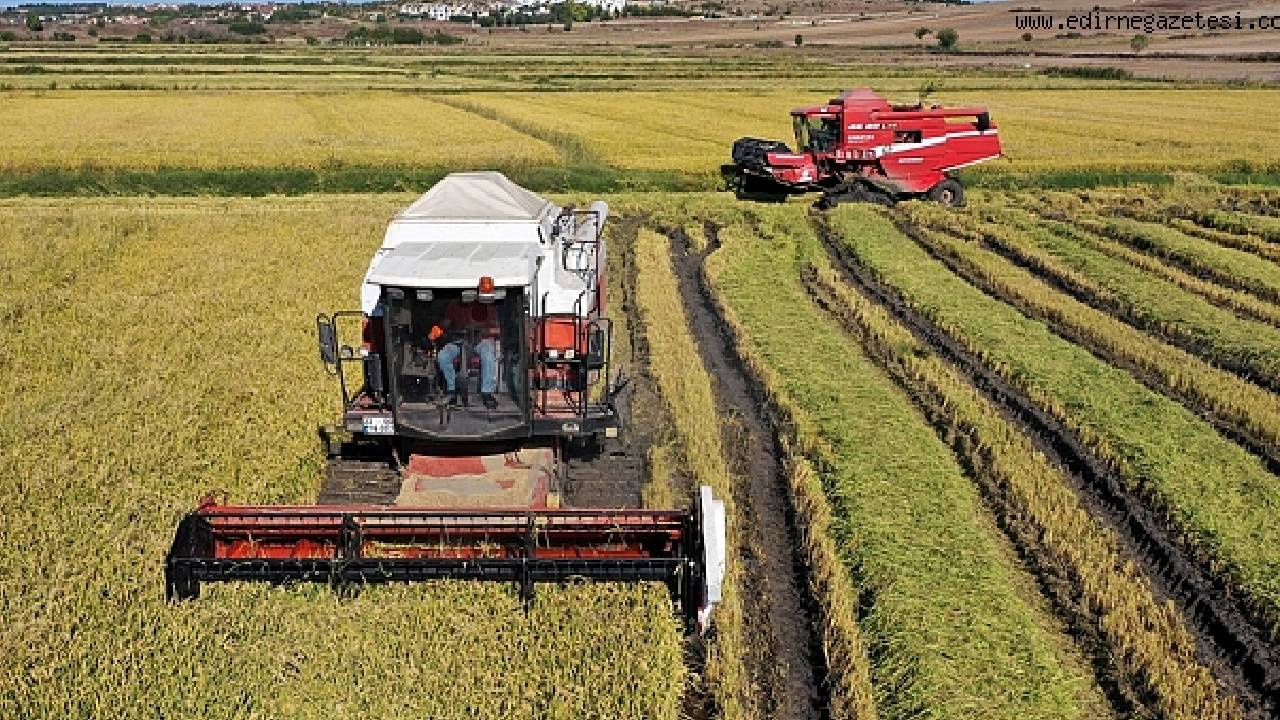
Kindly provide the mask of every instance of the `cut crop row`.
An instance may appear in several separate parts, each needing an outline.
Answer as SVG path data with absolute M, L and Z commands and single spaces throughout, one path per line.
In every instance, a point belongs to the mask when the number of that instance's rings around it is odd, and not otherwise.
M 1280 501 L 1280 482 L 1259 459 L 1225 438 L 1181 405 L 1152 391 L 1127 372 L 1102 361 L 1083 348 L 1057 337 L 1046 326 L 972 287 L 893 229 L 887 218 L 861 207 L 835 212 L 832 222 L 848 253 L 947 333 L 958 339 L 1070 429 L 1101 459 L 1112 464 L 1131 490 L 1149 500 L 1185 538 L 1204 563 L 1227 578 L 1220 594 L 1242 598 L 1260 636 L 1274 639 L 1280 627 L 1280 528 L 1273 521 L 1273 509 Z M 882 231 L 867 231 L 878 224 Z
M 809 270 L 809 286 L 821 305 L 828 309 L 894 379 L 909 392 L 974 475 L 1002 525 L 1041 578 L 1041 584 L 1092 651 L 1094 663 L 1124 699 L 1131 714 L 1137 706 L 1147 713 L 1166 718 L 1239 718 L 1240 710 L 1233 698 L 1220 692 L 1211 673 L 1196 659 L 1196 642 L 1174 609 L 1156 600 L 1145 576 L 1128 559 L 1116 535 L 1087 509 L 1071 488 L 1084 486 L 1095 467 L 1053 442 L 1053 421 L 954 341 L 939 335 L 934 327 L 859 269 L 843 267 L 840 273 L 820 265 Z M 893 315 L 905 316 L 912 323 L 910 332 Z M 872 224 L 865 232 L 883 232 L 886 227 Z
M 1252 293 L 1262 299 L 1273 302 L 1280 301 L 1280 267 L 1267 259 L 1248 252 L 1219 245 L 1160 224 L 1119 217 L 1101 217 L 1081 214 L 1074 217 L 1072 221 L 1086 229 L 1107 236 L 1176 265 L 1187 271 L 1225 286 Z
M 778 408 L 791 447 L 818 471 L 824 503 L 831 504 L 831 533 L 843 561 L 863 594 L 858 621 L 871 655 L 871 677 L 878 711 L 882 717 L 901 718 L 932 714 L 956 718 L 1096 717 L 1109 711 L 1085 661 L 1041 606 L 1043 601 L 987 513 L 978 492 L 951 453 L 897 387 L 810 301 L 799 280 L 799 270 L 821 251 L 806 224 L 802 208 L 791 206 L 757 209 L 758 227 L 739 222 L 719 230 L 720 245 L 706 260 L 706 274 L 741 355 Z M 803 463 L 797 485 L 813 486 Z
M 752 695 L 750 672 L 760 666 L 746 662 L 751 646 L 746 642 L 741 592 L 743 580 L 739 517 L 734 507 L 734 481 L 729 473 L 718 427 L 705 421 L 717 415 L 709 379 L 702 367 L 688 361 L 697 354 L 685 326 L 676 320 L 683 317 L 665 239 L 643 228 L 626 240 L 633 242 L 634 283 L 632 300 L 637 310 L 638 327 L 632 329 L 645 337 L 648 350 L 647 365 L 673 426 L 676 458 L 662 455 L 669 449 L 658 449 L 651 461 L 657 486 L 666 488 L 665 497 L 650 498 L 661 506 L 689 502 L 690 498 L 676 499 L 668 476 L 677 462 L 696 485 L 707 484 L 727 504 L 729 553 L 722 600 L 714 615 L 715 635 L 708 652 L 706 672 L 708 685 L 716 706 L 716 716 L 729 720 L 756 717 L 757 698 Z
M 1185 235 L 1197 237 L 1228 248 L 1249 252 L 1274 262 L 1280 261 L 1280 221 L 1220 207 L 1223 203 L 1230 207 L 1240 201 L 1236 197 L 1222 197 L 1216 185 L 1205 188 L 1180 188 L 1178 192 L 1155 196 L 1136 196 L 1131 193 L 1103 192 L 1090 193 L 1081 198 L 1053 194 L 1040 200 L 1052 206 L 1065 206 L 1076 212 L 1083 210 L 1091 214 L 1111 215 L 1149 223 L 1164 224 Z
M 1119 242 L 1089 233 L 1083 236 L 1093 248 L 1170 282 L 1186 291 L 1200 296 L 1215 305 L 1232 311 L 1241 317 L 1261 321 L 1280 327 L 1280 307 L 1246 292 L 1226 287 L 1199 277 Z M 1060 194 L 1054 194 L 1034 199 L 1021 199 L 1021 204 L 1051 218 L 1069 222 L 1069 218 L 1078 212 L 1088 211 L 1090 198 L 1081 199 Z
M 1172 347 L 1115 318 L 1065 294 L 975 242 L 933 228 L 946 227 L 953 215 L 932 205 L 917 204 L 908 208 L 901 229 L 954 271 L 982 290 L 1015 306 L 1025 314 L 1046 323 L 1061 336 L 1089 348 L 1112 363 L 1130 369 L 1154 389 L 1177 398 L 1207 420 L 1246 443 L 1248 447 L 1267 458 L 1272 468 L 1280 468 L 1280 401 L 1273 394 L 1229 372 L 1223 371 L 1176 347 Z
M 1018 264 L 1028 268 L 1092 306 L 1108 312 L 1175 345 L 1271 389 L 1280 388 L 1280 328 L 1239 317 L 1102 251 L 1099 237 L 1057 220 L 1040 220 L 1020 210 L 985 209 L 978 217 L 957 215 L 952 227 L 970 239 L 978 240 Z
M 1211 209 L 1201 210 L 1187 209 L 1183 214 L 1202 227 L 1238 236 L 1254 239 L 1248 244 L 1251 249 L 1265 243 L 1265 250 L 1261 253 L 1273 260 L 1280 260 L 1280 222 L 1280 218 L 1255 215 L 1228 210 Z
M 1224 221 L 1225 212 L 1216 210 L 1202 211 L 1180 210 L 1185 216 L 1168 219 L 1167 223 L 1173 228 L 1187 235 L 1198 237 L 1223 246 L 1252 253 L 1273 262 L 1280 262 L 1280 245 L 1273 241 L 1261 238 L 1249 232 L 1248 226 L 1236 223 L 1234 219 Z M 1154 222 L 1166 221 L 1164 217 L 1138 216 L 1134 218 Z

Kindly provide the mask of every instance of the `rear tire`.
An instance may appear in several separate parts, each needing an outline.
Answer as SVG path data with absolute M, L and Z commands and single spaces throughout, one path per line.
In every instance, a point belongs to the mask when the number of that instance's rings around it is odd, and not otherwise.
M 949 178 L 940 182 L 928 191 L 928 198 L 948 207 L 964 207 L 964 195 L 963 186 L 955 179 Z

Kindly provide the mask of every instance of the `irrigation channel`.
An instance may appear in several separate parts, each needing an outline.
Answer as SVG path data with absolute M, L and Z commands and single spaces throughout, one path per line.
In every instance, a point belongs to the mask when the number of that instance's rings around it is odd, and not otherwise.
M 1214 674 L 1221 687 L 1237 697 L 1247 718 L 1268 718 L 1280 711 L 1280 662 L 1264 628 L 1233 596 L 1223 579 L 1199 562 L 1162 518 L 1124 485 L 1108 465 L 1095 456 L 1072 431 L 990 368 L 955 338 L 951 337 L 858 262 L 818 216 L 814 220 L 815 229 L 841 279 L 866 298 L 884 308 L 919 341 L 935 351 L 1000 410 L 1006 421 L 1025 434 L 1050 461 L 1063 468 L 1084 508 L 1119 537 L 1123 553 L 1145 574 L 1159 600 L 1172 600 L 1195 635 L 1198 657 Z M 1117 682 L 1107 677 L 1107 659 L 1070 608 L 1062 592 L 1070 592 L 1059 572 L 1037 561 L 1036 540 L 1012 530 L 1004 520 L 1000 522 L 1055 606 L 1073 628 L 1083 630 L 1082 645 L 1090 652 L 1101 681 L 1122 708 L 1127 699 L 1118 696 Z M 804 283 L 817 304 L 827 310 L 847 331 L 851 329 L 820 281 L 808 276 Z

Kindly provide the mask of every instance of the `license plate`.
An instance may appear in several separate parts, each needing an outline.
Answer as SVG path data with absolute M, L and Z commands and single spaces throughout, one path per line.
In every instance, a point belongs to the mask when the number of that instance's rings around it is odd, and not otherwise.
M 380 435 L 389 435 L 394 434 L 394 423 L 392 417 L 369 417 L 362 420 L 362 429 L 365 434 Z

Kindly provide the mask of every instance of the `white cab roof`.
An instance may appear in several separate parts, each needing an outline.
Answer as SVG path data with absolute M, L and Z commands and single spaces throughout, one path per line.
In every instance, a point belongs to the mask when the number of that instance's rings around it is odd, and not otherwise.
M 539 221 L 556 207 L 553 203 L 516 184 L 498 172 L 481 172 L 453 173 L 446 176 L 396 217 L 398 222 L 439 222 L 452 223 L 475 222 L 482 223 L 511 222 L 526 223 Z
M 538 243 L 518 242 L 468 242 L 445 241 L 441 242 L 404 242 L 380 258 L 367 276 L 366 283 L 389 286 L 436 288 L 476 288 L 481 276 L 492 277 L 496 286 L 503 287 L 523 286 L 531 283 L 537 268 L 536 264 L 539 251 Z

